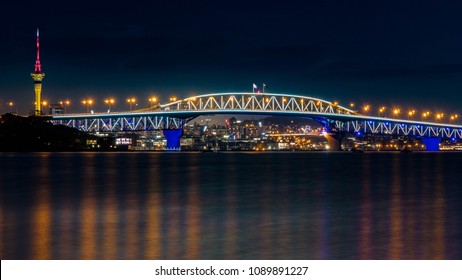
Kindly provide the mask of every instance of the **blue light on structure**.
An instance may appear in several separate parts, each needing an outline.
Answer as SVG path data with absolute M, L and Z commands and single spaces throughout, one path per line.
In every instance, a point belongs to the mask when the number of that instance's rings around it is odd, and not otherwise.
M 441 138 L 435 138 L 425 137 L 423 138 L 422 139 L 422 143 L 426 146 L 426 150 L 429 151 L 439 151 L 439 144 L 441 140 Z
M 170 151 L 176 151 L 180 150 L 180 139 L 183 133 L 183 130 L 181 129 L 165 129 L 164 128 L 163 133 L 167 141 L 166 149 Z

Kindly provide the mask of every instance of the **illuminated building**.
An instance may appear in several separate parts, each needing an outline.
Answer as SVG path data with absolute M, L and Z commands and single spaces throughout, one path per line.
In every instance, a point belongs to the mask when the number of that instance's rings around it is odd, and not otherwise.
M 35 66 L 34 73 L 31 73 L 31 77 L 32 77 L 34 81 L 35 101 L 35 112 L 34 110 L 35 115 L 41 115 L 41 99 L 42 81 L 45 75 L 46 74 L 42 72 L 41 67 L 40 61 L 39 40 L 39 29 L 37 29 L 36 45 L 37 49 L 37 54 Z

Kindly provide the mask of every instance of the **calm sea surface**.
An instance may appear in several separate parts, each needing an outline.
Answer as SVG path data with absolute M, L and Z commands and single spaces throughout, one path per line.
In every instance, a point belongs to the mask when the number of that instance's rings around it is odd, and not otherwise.
M 36 153 L 30 154 L 0 153 L 0 241 L 0 254 L 2 259 L 462 259 L 462 153 L 321 153 L 303 153 Z

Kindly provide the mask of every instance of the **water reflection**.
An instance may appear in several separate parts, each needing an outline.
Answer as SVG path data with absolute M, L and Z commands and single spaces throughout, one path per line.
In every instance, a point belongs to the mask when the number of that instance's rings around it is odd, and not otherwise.
M 76 208 L 74 197 L 79 196 L 79 195 L 73 187 L 73 177 L 71 172 L 64 174 L 58 178 L 60 184 L 54 184 L 53 188 L 56 192 L 56 196 L 59 197 L 54 204 L 54 209 L 52 215 L 54 216 L 53 221 L 54 229 L 55 233 L 52 235 L 55 237 L 60 237 L 54 239 L 53 258 L 60 259 L 68 259 L 75 258 L 74 252 L 75 249 L 73 245 L 77 239 L 75 235 L 78 230 L 76 223 L 76 219 L 78 222 L 78 212 Z M 65 170 L 72 171 L 72 162 L 64 159 L 66 159 L 66 154 L 63 157 L 62 165 Z
M 51 207 L 49 181 L 50 175 L 48 154 L 42 154 L 37 167 L 36 187 L 34 205 L 31 212 L 32 216 L 31 219 L 32 227 L 31 238 L 32 236 L 31 257 L 33 259 L 51 259 L 51 249 L 50 245 L 51 239 L 50 231 L 51 221 Z
M 363 162 L 362 168 L 361 169 L 363 173 L 363 181 L 361 193 L 361 200 L 359 217 L 360 221 L 359 238 L 360 241 L 358 250 L 359 252 L 359 259 L 373 259 L 372 250 L 372 243 L 371 237 L 373 224 L 372 215 L 371 187 L 371 176 L 370 167 L 371 163 L 370 158 L 366 158 Z
M 96 154 L 92 153 L 85 155 L 84 160 L 85 163 L 81 170 L 82 184 L 82 192 L 80 210 L 81 215 L 80 219 L 81 223 L 80 228 L 80 238 L 81 242 L 80 249 L 81 259 L 96 259 L 96 217 L 98 213 L 96 208 L 97 204 L 96 199 L 97 199 L 95 190 L 96 184 L 96 180 L 95 171 L 96 167 L 95 162 L 95 158 Z
M 402 208 L 402 204 L 401 175 L 400 158 L 395 156 L 392 162 L 392 177 L 391 194 L 390 217 L 391 221 L 390 226 L 390 252 L 389 259 L 399 259 L 401 258 L 403 242 L 402 241 L 402 217 L 403 213 Z
M 160 259 L 161 249 L 162 244 L 161 241 L 161 220 L 162 208 L 160 196 L 161 191 L 160 186 L 160 174 L 159 170 L 161 165 L 159 158 L 154 156 L 149 158 L 147 164 L 151 167 L 148 176 L 150 181 L 145 185 L 149 187 L 145 191 L 147 199 L 145 203 L 146 220 L 145 233 L 146 244 L 145 249 L 145 259 Z
M 454 163 L 459 161 L 460 153 L 417 153 L 413 154 L 377 153 L 352 154 L 342 153 L 232 153 L 228 154 L 96 153 L 43 154 L 12 154 L 7 161 L 0 157 L 0 170 L 5 171 L 0 178 L 1 195 L 0 222 L 0 251 L 2 259 L 460 259 L 462 255 L 458 236 L 462 235 L 461 220 L 462 207 L 459 186 L 461 175 Z
M 104 187 L 104 192 L 105 194 L 102 199 L 103 233 L 102 245 L 104 254 L 101 254 L 101 258 L 106 259 L 117 259 L 117 250 L 118 246 L 117 239 L 118 229 L 119 225 L 118 220 L 117 189 L 117 181 L 118 177 L 117 175 L 120 171 L 117 163 L 115 154 L 108 154 L 104 166 L 105 174 L 104 178 L 107 183 Z
M 436 161 L 435 179 L 434 189 L 435 187 L 434 204 L 434 219 L 435 223 L 434 228 L 434 235 L 435 237 L 433 254 L 428 258 L 439 259 L 445 259 L 445 195 L 444 186 L 445 186 L 443 174 L 444 163 L 441 156 L 437 156 Z
M 187 173 L 186 173 L 188 185 L 186 208 L 186 248 L 185 259 L 198 259 L 200 256 L 200 238 L 201 234 L 200 219 L 200 196 L 199 192 L 200 184 L 198 176 L 199 176 L 198 159 L 197 157 L 190 157 L 189 159 Z
M 138 189 L 141 185 L 140 183 L 142 180 L 137 176 L 141 175 L 136 170 L 137 167 L 136 158 L 133 154 L 129 154 L 126 161 L 124 186 L 127 189 L 126 194 L 122 202 L 125 216 L 125 229 L 122 235 L 125 248 L 124 247 L 125 256 L 122 258 L 131 259 L 139 259 L 139 250 L 140 250 L 138 242 L 140 239 L 139 225 L 140 217 L 139 209 L 140 201 L 138 201 Z

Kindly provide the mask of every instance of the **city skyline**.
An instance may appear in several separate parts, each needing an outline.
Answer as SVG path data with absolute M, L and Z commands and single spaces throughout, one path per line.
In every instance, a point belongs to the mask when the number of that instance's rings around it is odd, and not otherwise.
M 33 70 L 35 29 L 41 28 L 41 50 L 43 70 L 47 75 L 43 85 L 43 99 L 52 102 L 71 99 L 70 111 L 81 112 L 85 110 L 80 101 L 91 98 L 98 100 L 99 109 L 105 108 L 104 99 L 115 98 L 114 109 L 128 110 L 127 97 L 136 97 L 144 108 L 149 104 L 148 98 L 155 94 L 163 104 L 172 96 L 180 98 L 215 92 L 234 92 L 251 91 L 252 83 L 269 85 L 269 92 L 290 93 L 338 101 L 346 107 L 349 103 L 395 106 L 443 111 L 449 114 L 457 113 L 462 103 L 462 55 L 460 51 L 462 43 L 458 28 L 457 4 L 432 6 L 428 0 L 415 5 L 390 2 L 386 4 L 334 3 L 329 4 L 309 3 L 282 6 L 258 3 L 229 5 L 184 3 L 180 5 L 162 3 L 146 4 L 153 6 L 131 7 L 125 12 L 121 7 L 115 7 L 109 11 L 106 6 L 96 4 L 90 9 L 84 4 L 74 10 L 52 10 L 46 3 L 37 7 L 34 13 L 26 12 L 14 18 L 5 17 L 6 33 L 1 47 L 0 103 L 2 112 L 6 110 L 7 102 L 13 101 L 20 107 L 15 109 L 24 115 L 33 107 L 33 86 L 28 75 Z M 7 3 L 8 8 L 17 9 L 14 3 Z

